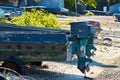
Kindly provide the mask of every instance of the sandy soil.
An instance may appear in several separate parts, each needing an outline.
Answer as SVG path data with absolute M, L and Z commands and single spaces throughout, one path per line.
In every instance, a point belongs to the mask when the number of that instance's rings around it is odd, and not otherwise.
M 114 18 L 111 16 L 88 16 L 84 17 L 83 16 L 79 17 L 61 17 L 60 20 L 69 21 L 88 20 L 96 20 L 98 21 L 103 25 L 101 26 L 104 31 L 102 31 L 104 32 L 100 35 L 97 36 L 102 37 L 103 35 L 107 37 L 107 36 L 114 40 L 112 46 L 108 46 L 104 45 L 96 44 L 95 45 L 97 49 L 98 50 L 94 53 L 97 54 L 93 57 L 91 58 L 95 61 L 91 64 L 90 70 L 91 71 L 87 73 L 87 76 L 91 78 L 87 80 L 119 80 L 120 78 L 120 36 L 119 29 L 120 31 L 120 26 L 118 22 L 114 22 Z M 38 80 L 85 80 L 84 78 L 84 74 L 81 73 L 77 68 L 77 60 L 76 57 L 73 61 L 69 62 L 55 62 L 45 61 L 44 60 L 43 65 L 47 65 L 50 67 L 48 68 L 35 67 L 33 66 L 26 69 L 27 75 L 31 76 Z M 110 30 L 114 31 L 114 33 L 112 37 L 107 35 L 110 34 L 111 36 L 111 31 L 109 31 Z M 107 33 L 109 34 L 102 34 L 107 31 L 109 32 Z M 69 26 L 68 26 L 65 28 L 69 28 Z M 65 24 L 64 26 L 66 26 Z M 118 37 L 115 37 L 116 36 Z

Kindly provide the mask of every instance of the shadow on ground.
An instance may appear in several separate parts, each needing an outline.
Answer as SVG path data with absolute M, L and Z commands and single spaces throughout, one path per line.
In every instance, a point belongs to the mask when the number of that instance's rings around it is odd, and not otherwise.
M 120 66 L 112 65 L 111 63 L 111 65 L 100 63 L 102 62 L 93 61 L 92 65 L 93 64 L 92 66 L 97 66 L 105 68 L 118 68 Z
M 39 69 L 32 67 L 26 67 L 26 75 L 30 76 L 38 80 L 85 80 L 84 77 L 85 76 L 78 75 L 68 74 L 57 72 L 49 71 L 46 69 Z
M 94 60 L 91 64 L 91 66 L 97 66 L 105 68 L 118 68 L 119 66 L 112 64 L 110 65 L 99 62 L 95 61 Z M 73 60 L 75 61 L 66 62 L 62 62 L 60 63 L 66 64 L 73 65 L 77 66 L 77 59 Z

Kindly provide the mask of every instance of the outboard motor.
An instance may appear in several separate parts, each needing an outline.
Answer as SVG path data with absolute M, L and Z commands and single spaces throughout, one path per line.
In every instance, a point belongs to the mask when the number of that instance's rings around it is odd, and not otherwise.
M 85 71 L 89 71 L 89 63 L 93 62 L 91 61 L 93 60 L 89 58 L 95 54 L 91 51 L 93 50 L 97 50 L 96 49 L 94 46 L 94 34 L 95 36 L 94 31 L 94 27 L 88 24 L 88 22 L 74 22 L 72 23 L 71 24 L 71 34 L 69 40 L 72 41 L 72 54 L 76 54 L 78 58 L 78 69 L 83 73 L 85 73 Z

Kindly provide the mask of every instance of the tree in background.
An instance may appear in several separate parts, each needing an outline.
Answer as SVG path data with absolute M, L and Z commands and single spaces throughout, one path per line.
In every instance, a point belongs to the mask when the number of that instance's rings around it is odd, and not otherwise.
M 107 1 L 108 11 L 110 7 L 110 0 L 107 0 Z
M 87 6 L 91 6 L 95 8 L 96 8 L 96 4 L 97 6 L 96 1 L 97 0 L 63 0 L 65 1 L 64 4 L 65 2 L 65 7 L 69 9 L 70 11 L 74 11 L 75 6 L 77 2 L 81 2 Z
M 120 0 L 110 0 L 110 5 L 111 5 L 115 4 L 120 3 Z
M 96 10 L 103 10 L 103 6 L 107 6 L 108 7 L 115 4 L 120 3 L 120 0 L 96 0 L 97 4 Z
M 64 3 L 66 9 L 67 7 L 70 11 L 74 9 L 73 8 L 75 5 L 75 1 L 77 0 L 64 0 L 65 5 Z
M 5 6 L 9 5 L 8 2 L 8 0 L 0 0 L 0 6 Z
M 120 0 L 64 0 L 65 2 L 65 7 L 69 9 L 70 11 L 74 11 L 75 5 L 76 2 L 74 1 L 80 1 L 84 3 L 88 8 L 92 7 L 92 9 L 101 10 L 103 10 L 103 6 L 107 6 L 108 7 L 115 4 L 120 3 Z
M 96 8 L 97 5 L 96 0 L 79 0 L 81 1 L 87 6 L 91 6 L 95 8 Z

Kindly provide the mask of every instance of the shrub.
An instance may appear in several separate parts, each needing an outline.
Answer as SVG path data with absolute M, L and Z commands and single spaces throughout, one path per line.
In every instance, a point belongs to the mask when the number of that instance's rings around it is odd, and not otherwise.
M 84 15 L 89 15 L 94 16 L 94 13 L 90 11 L 86 11 L 88 12 Z
M 38 10 L 32 9 L 31 12 L 29 12 L 25 11 L 22 15 L 18 17 L 14 17 L 11 21 L 12 23 L 20 26 L 33 26 L 40 27 L 55 28 L 60 28 L 57 17 L 56 16 L 52 14 L 47 12 L 48 11 L 42 10 Z

